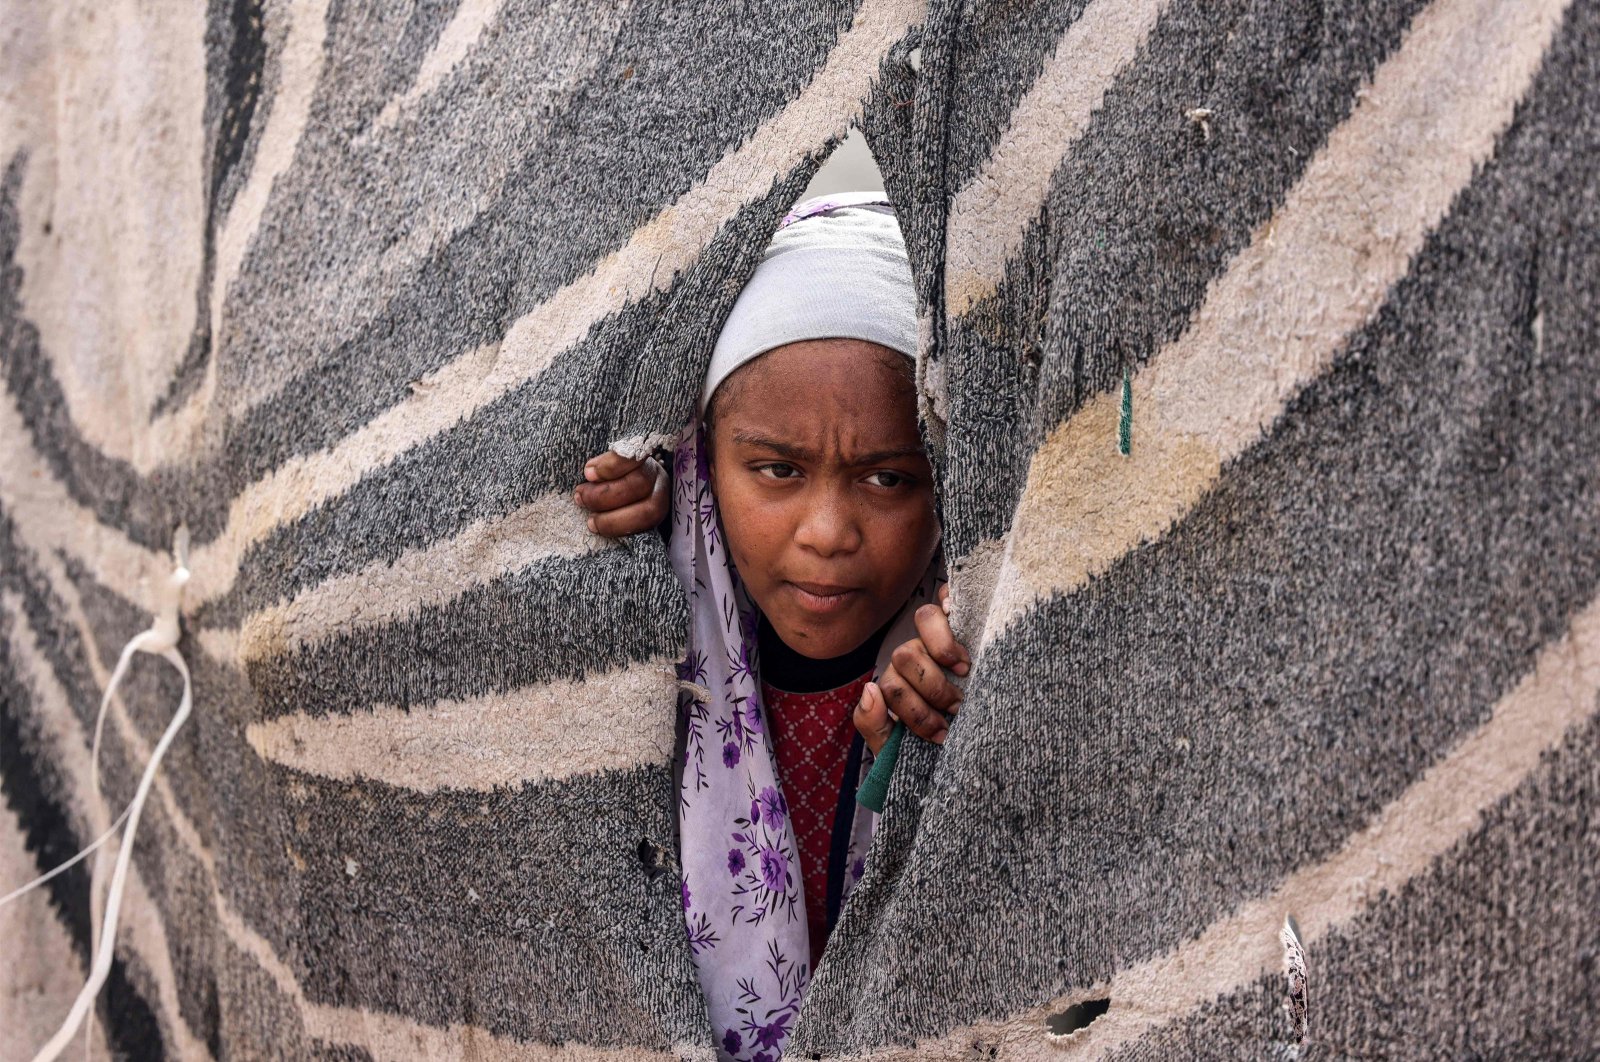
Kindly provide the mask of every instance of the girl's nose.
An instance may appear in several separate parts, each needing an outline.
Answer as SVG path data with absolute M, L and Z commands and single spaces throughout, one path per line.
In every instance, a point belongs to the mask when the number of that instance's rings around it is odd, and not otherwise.
M 833 498 L 822 498 L 810 504 L 795 530 L 795 540 L 797 544 L 823 557 L 850 553 L 860 548 L 862 541 L 860 525 L 852 508 Z

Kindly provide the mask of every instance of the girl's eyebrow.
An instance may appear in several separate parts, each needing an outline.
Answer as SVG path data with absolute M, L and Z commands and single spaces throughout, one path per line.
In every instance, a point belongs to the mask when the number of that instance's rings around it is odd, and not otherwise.
M 857 467 L 878 464 L 888 461 L 907 458 L 921 458 L 926 456 L 925 449 L 920 445 L 915 446 L 902 447 L 879 451 L 861 455 L 852 461 L 847 462 L 849 467 Z
M 733 434 L 733 442 L 769 450 L 789 459 L 798 460 L 806 460 L 812 456 L 808 450 L 747 430 L 735 430 Z
M 817 456 L 807 449 L 748 430 L 734 430 L 733 442 L 769 450 L 789 460 L 802 461 L 814 461 Z M 925 452 L 921 444 L 876 451 L 854 457 L 844 463 L 849 467 L 857 467 L 910 457 L 925 457 Z

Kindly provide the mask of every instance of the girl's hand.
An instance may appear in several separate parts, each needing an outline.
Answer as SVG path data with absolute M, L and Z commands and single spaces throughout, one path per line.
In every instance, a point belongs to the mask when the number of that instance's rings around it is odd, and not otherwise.
M 669 506 L 669 479 L 666 469 L 651 457 L 640 460 L 626 458 L 611 451 L 607 451 L 586 461 L 584 469 L 585 482 L 575 489 L 576 504 L 592 513 L 586 524 L 593 533 L 612 538 L 649 530 L 657 526 L 667 515 Z
M 949 717 L 957 713 L 963 692 L 945 675 L 945 668 L 963 678 L 970 670 L 970 655 L 954 637 L 948 621 L 948 584 L 939 588 L 939 604 L 923 605 L 914 615 L 919 636 L 895 648 L 891 665 L 879 681 L 868 683 L 853 715 L 853 722 L 875 756 L 890 735 L 896 717 L 914 733 L 928 741 L 943 744 Z

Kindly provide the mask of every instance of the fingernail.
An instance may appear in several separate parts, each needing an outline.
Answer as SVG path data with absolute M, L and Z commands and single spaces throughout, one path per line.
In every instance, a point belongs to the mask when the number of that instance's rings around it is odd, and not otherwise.
M 586 520 L 586 522 L 588 529 L 591 533 L 597 533 L 597 527 L 595 519 L 591 517 Z
M 964 677 L 969 673 L 970 669 L 969 665 L 965 661 L 960 661 L 955 664 L 952 669 L 956 675 Z
M 597 473 L 593 467 L 585 465 L 584 474 L 586 480 L 592 482 L 597 479 Z
M 934 739 L 936 743 L 941 745 L 945 743 L 947 732 L 947 730 L 941 730 Z

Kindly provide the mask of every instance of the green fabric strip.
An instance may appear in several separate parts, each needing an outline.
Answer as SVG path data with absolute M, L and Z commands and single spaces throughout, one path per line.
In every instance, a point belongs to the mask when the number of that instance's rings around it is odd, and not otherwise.
M 889 737 L 875 759 L 867 777 L 858 788 L 856 798 L 859 803 L 875 813 L 882 813 L 890 779 L 893 773 L 899 750 L 906 729 L 904 722 L 896 722 Z

